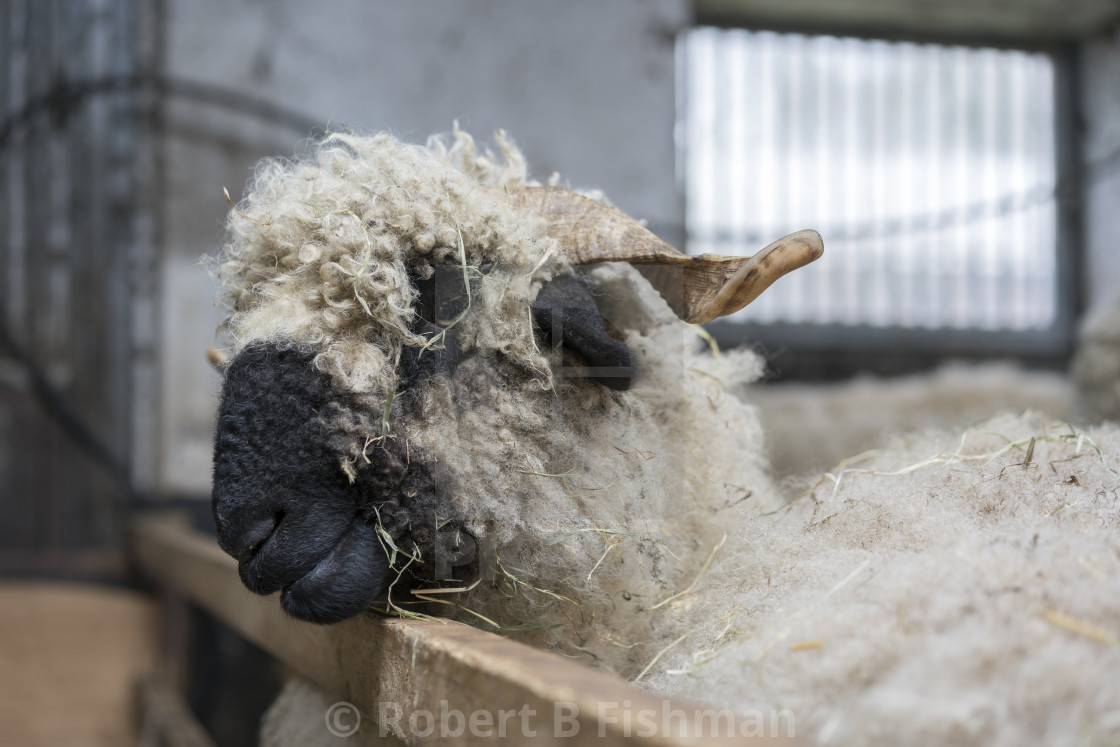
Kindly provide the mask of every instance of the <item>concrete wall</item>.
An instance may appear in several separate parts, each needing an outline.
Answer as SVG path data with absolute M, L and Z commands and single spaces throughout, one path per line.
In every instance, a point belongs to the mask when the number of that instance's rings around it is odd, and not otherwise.
M 456 1 L 335 0 L 319 3 L 287 0 L 166 0 L 166 71 L 170 76 L 232 88 L 303 114 L 308 122 L 369 132 L 388 130 L 407 140 L 422 141 L 431 133 L 448 131 L 454 119 L 479 139 L 488 139 L 495 128 L 505 128 L 525 151 L 534 175 L 543 178 L 557 170 L 575 186 L 600 187 L 622 209 L 648 220 L 651 228 L 680 245 L 684 205 L 674 175 L 674 36 L 689 22 L 688 0 L 563 0 L 462 0 Z M 268 154 L 291 154 L 308 129 L 261 118 L 218 104 L 172 96 L 166 105 L 163 313 L 164 348 L 160 482 L 164 491 L 208 493 L 210 436 L 215 378 L 202 357 L 221 315 L 213 307 L 213 287 L 195 260 L 216 248 L 226 205 L 220 188 L 227 185 L 236 201 L 256 159 Z

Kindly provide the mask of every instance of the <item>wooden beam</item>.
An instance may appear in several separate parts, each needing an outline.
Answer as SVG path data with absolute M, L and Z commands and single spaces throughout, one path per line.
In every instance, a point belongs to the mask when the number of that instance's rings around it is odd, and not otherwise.
M 723 712 L 686 702 L 664 699 L 633 688 L 618 677 L 456 622 L 416 621 L 365 615 L 331 626 L 316 626 L 291 619 L 283 613 L 276 599 L 254 596 L 241 585 L 234 562 L 209 538 L 166 516 L 147 516 L 136 520 L 135 547 L 140 565 L 159 581 L 200 606 L 325 690 L 352 704 L 409 745 L 470 744 L 489 739 L 515 744 L 592 743 L 605 746 L 635 743 L 660 746 L 733 744 L 790 745 L 790 740 L 753 733 L 775 728 L 774 723 L 744 722 Z
M 64 549 L 60 548 L 22 548 L 0 550 L 0 577 L 44 578 L 119 583 L 127 581 L 129 568 L 123 551 L 119 548 L 102 549 L 93 548 Z M 26 502 L 27 497 L 19 496 Z

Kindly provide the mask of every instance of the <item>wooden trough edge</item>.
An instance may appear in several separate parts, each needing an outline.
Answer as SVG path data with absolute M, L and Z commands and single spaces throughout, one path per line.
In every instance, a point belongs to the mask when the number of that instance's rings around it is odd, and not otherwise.
M 403 620 L 369 614 L 331 626 L 317 626 L 286 617 L 276 599 L 256 596 L 241 586 L 234 560 L 221 551 L 211 537 L 190 529 L 178 516 L 159 513 L 140 516 L 134 522 L 134 545 L 140 568 L 170 590 L 195 603 L 311 681 L 360 710 L 364 716 L 410 745 L 467 744 L 490 740 L 514 744 L 791 745 L 794 741 L 783 738 L 786 725 L 746 723 L 726 712 L 683 701 L 667 699 L 633 688 L 620 678 L 546 652 L 455 622 Z

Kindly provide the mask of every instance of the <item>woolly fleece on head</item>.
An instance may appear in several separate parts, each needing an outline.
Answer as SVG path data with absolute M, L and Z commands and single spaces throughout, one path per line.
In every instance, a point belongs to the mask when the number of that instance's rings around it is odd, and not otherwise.
M 316 367 L 332 376 L 338 391 L 381 397 L 396 385 L 395 368 L 404 345 L 422 347 L 428 340 L 409 330 L 416 293 L 408 274 L 429 277 L 437 264 L 461 264 L 479 283 L 475 312 L 459 331 L 460 345 L 501 353 L 547 382 L 547 365 L 536 348 L 526 309 L 535 291 L 534 282 L 544 279 L 563 264 L 555 241 L 540 232 L 537 219 L 511 210 L 501 190 L 526 182 L 525 162 L 513 144 L 499 133 L 497 140 L 502 157 L 476 153 L 473 138 L 456 128 L 450 141 L 434 136 L 426 147 L 402 143 L 386 133 L 370 137 L 336 133 L 315 144 L 308 155 L 293 160 L 267 159 L 260 163 L 239 207 L 229 213 L 226 243 L 217 265 L 229 314 L 226 325 L 233 354 L 252 342 L 282 342 L 316 350 Z

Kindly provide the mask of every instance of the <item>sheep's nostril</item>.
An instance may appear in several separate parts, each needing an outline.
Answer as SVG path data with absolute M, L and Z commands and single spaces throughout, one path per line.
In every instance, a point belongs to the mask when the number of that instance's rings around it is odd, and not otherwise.
M 267 538 L 264 538 L 252 544 L 247 550 L 244 558 L 239 558 L 239 560 L 246 560 L 250 559 L 257 554 L 257 552 L 262 545 L 263 545 Z
M 231 554 L 240 562 L 246 562 L 253 558 L 264 544 L 270 539 L 284 517 L 282 511 L 254 522 L 241 532 L 233 544 L 235 550 Z

